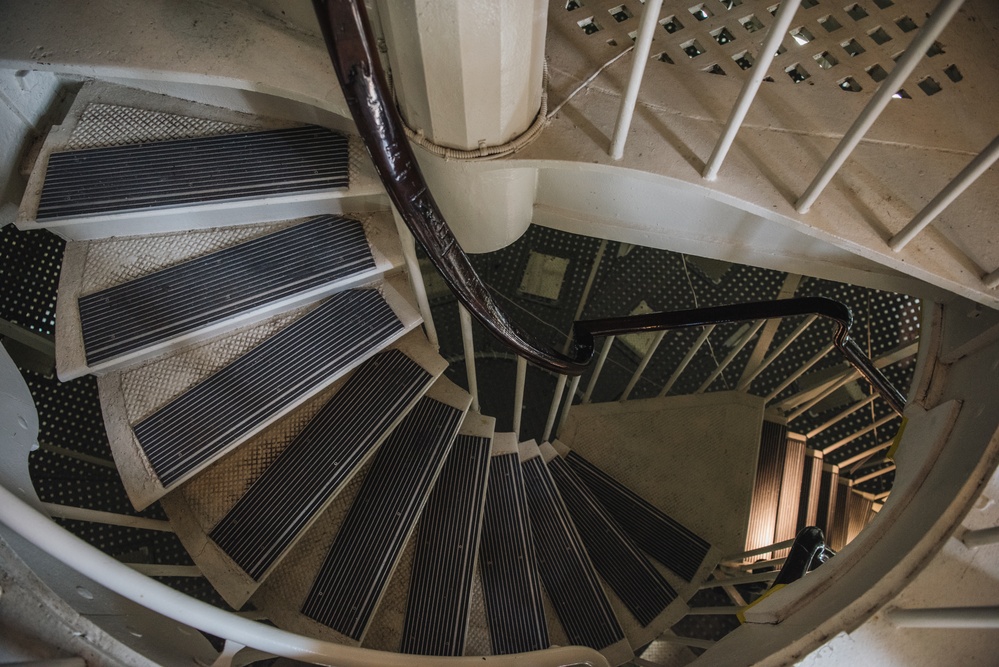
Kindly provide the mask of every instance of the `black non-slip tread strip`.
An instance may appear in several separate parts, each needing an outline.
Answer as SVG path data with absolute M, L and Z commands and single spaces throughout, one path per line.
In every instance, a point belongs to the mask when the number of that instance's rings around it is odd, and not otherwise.
M 430 492 L 435 478 L 451 446 L 464 415 L 463 411 L 425 396 L 404 419 L 376 454 L 371 467 L 327 554 L 301 610 L 304 615 L 356 641 L 360 641 L 427 496 Z
M 575 645 L 584 645 L 598 650 L 606 648 L 624 639 L 624 634 L 579 535 L 541 456 L 536 456 L 522 464 L 530 514 L 533 539 L 538 556 L 539 571 L 549 598 L 570 642 Z
M 309 126 L 280 130 L 270 130 L 212 137 L 168 140 L 121 146 L 53 153 L 50 157 L 37 215 L 40 220 L 105 212 L 118 212 L 164 206 L 314 190 L 347 187 L 349 180 L 349 159 L 347 138 L 323 128 Z
M 258 580 L 289 547 L 299 534 L 366 458 L 392 425 L 429 384 L 433 376 L 400 351 L 390 350 L 378 354 L 358 368 L 344 385 L 320 410 L 292 442 L 262 474 L 211 531 L 208 536 L 253 579 Z
M 619 525 L 645 552 L 687 581 L 692 581 L 710 549 L 710 544 L 600 470 L 576 452 L 570 452 L 566 459 L 571 468 L 590 489 Z
M 557 457 L 546 463 L 561 496 L 582 539 L 595 568 L 643 627 L 648 626 L 677 597 L 677 593 L 641 551 L 639 546 L 621 529 L 607 511 L 563 459 Z
M 87 363 L 94 364 L 138 350 L 311 289 L 371 270 L 375 265 L 361 222 L 333 216 L 318 216 L 295 226 L 172 266 L 136 279 L 80 298 L 79 306 Z
M 134 426 L 133 431 L 154 472 L 164 487 L 168 487 L 317 387 L 329 381 L 350 366 L 354 360 L 377 349 L 405 327 L 376 289 L 356 289 L 335 294 L 309 313 L 198 384 L 190 388 Z
M 464 650 L 479 534 L 487 485 L 491 442 L 490 438 L 458 435 L 420 519 L 400 652 L 423 655 L 460 656 Z
M 498 655 L 541 650 L 549 647 L 549 638 L 534 547 L 519 455 L 512 453 L 494 456 L 491 461 L 479 557 L 479 565 L 493 653 Z

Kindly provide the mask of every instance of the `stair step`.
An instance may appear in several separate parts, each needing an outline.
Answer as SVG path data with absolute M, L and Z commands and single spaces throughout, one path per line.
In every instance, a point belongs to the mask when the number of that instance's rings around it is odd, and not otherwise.
M 46 228 L 70 240 L 142 235 L 270 221 L 341 212 L 388 210 L 383 187 L 366 161 L 359 140 L 313 125 L 299 125 L 100 82 L 88 82 L 80 89 L 64 120 L 49 132 L 36 159 L 16 221 L 21 229 Z
M 393 432 L 374 457 L 371 467 L 351 508 L 343 522 L 302 607 L 305 616 L 356 642 L 361 642 L 374 612 L 434 484 L 471 401 L 471 397 L 446 380 L 440 378 L 427 396 L 423 397 Z
M 343 387 L 212 530 L 208 537 L 253 579 L 259 581 L 355 470 L 375 449 L 435 377 L 397 349 L 380 353 L 360 366 Z
M 622 529 L 648 554 L 687 581 L 692 582 L 710 550 L 710 544 L 628 489 L 575 452 L 562 449 L 561 453 L 572 470 L 585 483 Z
M 495 420 L 470 414 L 456 440 L 421 517 L 416 536 L 416 546 L 402 636 L 401 653 L 444 656 L 460 656 L 464 654 L 473 581 L 477 560 Z
M 622 664 L 634 656 L 581 539 L 535 442 L 530 440 L 519 446 L 533 539 L 537 552 L 540 575 L 556 613 L 572 644 L 588 646 L 604 653 L 613 665 Z
M 347 187 L 349 160 L 347 138 L 317 125 L 216 136 L 154 141 L 128 145 L 56 152 L 49 157 L 36 219 L 43 222 L 103 214 L 249 198 L 257 198 Z
M 623 531 L 595 496 L 551 446 L 543 443 L 541 450 L 544 460 L 598 573 L 644 628 L 648 627 L 677 597 L 677 593 L 641 551 L 639 546 Z
M 186 347 L 239 326 L 244 326 L 295 308 L 332 293 L 367 283 L 401 266 L 403 261 L 393 221 L 388 213 L 360 214 L 359 219 L 327 216 L 268 224 L 160 235 L 69 242 L 63 257 L 57 304 L 56 352 L 58 376 L 64 381 L 90 373 L 100 374 L 116 370 Z
M 445 369 L 447 363 L 435 353 L 421 332 L 414 331 L 320 393 L 161 500 L 172 527 L 205 576 L 230 606 L 240 609 L 311 528 L 343 494 L 370 461 L 373 454 L 402 417 Z M 209 537 L 222 534 L 224 524 L 233 527 L 239 519 L 250 525 L 245 534 L 230 535 L 225 550 Z M 306 459 L 307 473 L 298 474 L 291 464 Z M 240 563 L 231 557 L 233 542 L 243 551 Z M 248 574 L 250 556 L 256 563 L 257 577 Z M 423 383 L 413 397 L 413 384 Z
M 506 433 L 496 435 L 491 462 L 479 557 L 480 571 L 493 653 L 498 655 L 540 650 L 550 647 L 535 549 L 533 542 L 522 469 L 515 434 Z
M 140 510 L 305 401 L 417 325 L 420 318 L 388 284 L 381 289 L 365 288 L 337 293 L 257 345 L 221 362 L 207 374 L 200 369 L 215 360 L 207 351 L 213 348 L 228 354 L 227 343 L 240 341 L 240 334 L 140 368 L 133 372 L 104 376 L 99 383 L 113 453 L 134 504 Z M 139 383 L 155 385 L 158 392 L 171 395 L 151 409 L 141 410 L 148 401 Z M 124 396 L 123 387 L 134 387 L 132 417 Z M 174 379 L 184 387 L 179 391 L 162 391 Z M 191 374 L 205 376 L 195 382 L 188 382 Z
M 223 324 L 230 325 L 242 316 L 265 309 L 271 311 L 279 303 L 299 303 L 305 295 L 315 298 L 336 289 L 367 281 L 379 274 L 360 222 L 335 216 L 319 216 L 289 228 L 145 275 L 139 278 L 79 298 L 79 311 L 87 366 L 93 370 L 161 347 L 166 343 L 182 340 L 206 329 L 217 330 Z

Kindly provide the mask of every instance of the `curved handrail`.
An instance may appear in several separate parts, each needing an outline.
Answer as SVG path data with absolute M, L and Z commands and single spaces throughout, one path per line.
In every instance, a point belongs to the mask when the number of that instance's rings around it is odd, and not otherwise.
M 363 4 L 355 0 L 312 0 L 345 99 L 377 171 L 396 209 L 461 303 L 493 335 L 534 364 L 557 373 L 575 376 L 583 374 L 594 354 L 594 336 L 631 333 L 802 314 L 818 314 L 839 324 L 834 340 L 836 347 L 900 415 L 906 400 L 891 384 L 849 336 L 852 315 L 847 307 L 829 299 L 814 298 L 777 301 L 588 321 L 575 323 L 571 357 L 541 343 L 506 315 L 472 266 L 434 201 L 406 137 L 405 127 L 394 105 L 390 101 Z
M 576 646 L 557 647 L 527 653 L 492 656 L 442 657 L 395 653 L 345 645 L 303 636 L 245 618 L 190 597 L 136 571 L 65 530 L 0 485 L 0 521 L 39 548 L 71 568 L 127 599 L 173 620 L 225 639 L 275 655 L 318 664 L 335 665 L 339 667 L 468 667 L 481 665 L 485 667 L 516 667 L 528 664 L 551 667 L 570 665 L 587 665 L 591 667 L 609 667 L 606 658 L 591 648 Z
M 396 209 L 461 303 L 490 332 L 536 365 L 562 374 L 579 375 L 583 373 L 593 352 L 576 346 L 576 356 L 569 357 L 540 342 L 506 315 L 476 272 L 448 226 L 428 188 L 405 134 L 405 128 L 394 105 L 388 101 L 387 90 L 363 4 L 354 0 L 312 0 L 338 78 L 348 106 L 376 169 Z
M 666 330 L 716 324 L 805 315 L 815 315 L 835 322 L 834 345 L 854 368 L 863 375 L 899 415 L 904 409 L 907 400 L 891 383 L 849 335 L 853 320 L 851 310 L 842 303 L 823 297 L 800 298 L 702 308 L 683 311 L 661 312 L 623 317 L 581 321 L 574 323 L 574 344 L 579 346 L 578 350 L 593 349 L 593 337 Z

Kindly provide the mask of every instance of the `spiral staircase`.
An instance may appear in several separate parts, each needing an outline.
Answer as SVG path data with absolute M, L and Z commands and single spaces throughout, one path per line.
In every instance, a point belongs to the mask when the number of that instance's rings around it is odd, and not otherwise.
M 657 638 L 683 642 L 666 631 L 689 613 L 692 596 L 749 567 L 737 552 L 778 541 L 770 518 L 770 539 L 746 540 L 746 523 L 761 492 L 754 455 L 733 478 L 720 467 L 711 483 L 733 490 L 734 532 L 712 531 L 693 510 L 656 495 L 650 472 L 621 462 L 645 446 L 652 432 L 633 434 L 614 451 L 594 444 L 597 423 L 613 424 L 614 414 L 647 426 L 635 413 L 695 408 L 695 397 L 665 397 L 578 407 L 539 443 L 496 430 L 494 418 L 477 413 L 474 386 L 463 389 L 446 377 L 448 363 L 420 328 L 426 318 L 405 235 L 400 239 L 372 168 L 355 137 L 312 126 L 254 116 L 111 86 L 88 84 L 37 153 L 18 221 L 23 230 L 52 230 L 67 239 L 57 302 L 56 359 L 61 380 L 95 374 L 115 467 L 132 506 L 130 522 L 177 534 L 194 566 L 134 566 L 157 576 L 194 572 L 206 578 L 228 607 L 309 639 L 396 652 L 384 664 L 406 664 L 410 656 L 509 656 L 561 646 L 584 646 L 599 652 L 525 659 L 554 664 L 625 664 Z M 978 354 L 992 339 L 950 329 L 951 364 Z M 948 416 L 912 414 L 925 437 L 944 437 L 961 412 L 952 408 Z M 754 416 L 739 423 L 752 447 L 763 448 L 764 401 L 747 400 Z M 912 393 L 941 406 L 955 391 L 924 378 Z M 809 467 L 831 525 L 837 507 Z M 758 625 L 785 618 L 764 603 L 755 611 Z M 153 640 L 158 634 L 133 625 L 111 633 Z M 240 646 L 233 640 L 216 659 L 223 665 Z M 842 545 L 858 533 L 839 518 Z M 295 647 L 294 656 L 308 659 L 310 648 Z M 260 657 L 247 650 L 233 664 Z

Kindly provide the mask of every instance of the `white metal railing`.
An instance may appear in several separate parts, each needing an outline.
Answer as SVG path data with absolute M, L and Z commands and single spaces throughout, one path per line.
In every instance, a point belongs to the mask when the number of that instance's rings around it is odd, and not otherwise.
M 568 665 L 589 665 L 593 667 L 609 667 L 606 658 L 593 649 L 575 646 L 554 648 L 522 654 L 476 657 L 447 657 L 401 654 L 348 646 L 303 636 L 254 621 L 194 599 L 146 576 L 97 549 L 54 523 L 4 487 L 0 485 L 0 521 L 34 545 L 66 565 L 119 595 L 163 616 L 235 643 L 274 655 L 312 663 L 348 667 L 397 667 L 474 666 L 517 667 L 528 664 L 549 667 Z
M 942 0 L 923 27 L 914 38 L 887 78 L 883 81 L 813 180 L 794 206 L 799 213 L 806 213 L 841 167 L 890 102 L 893 96 L 912 73 L 926 52 L 957 12 L 965 0 Z

